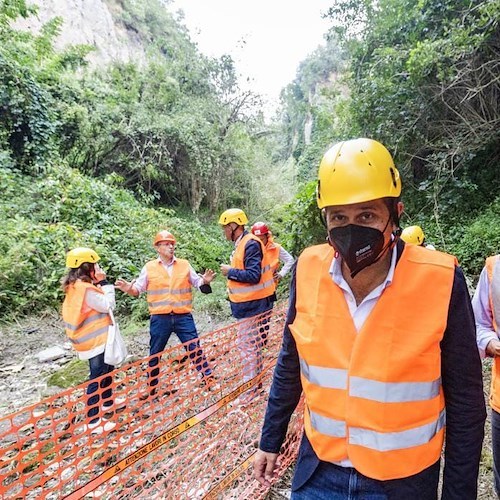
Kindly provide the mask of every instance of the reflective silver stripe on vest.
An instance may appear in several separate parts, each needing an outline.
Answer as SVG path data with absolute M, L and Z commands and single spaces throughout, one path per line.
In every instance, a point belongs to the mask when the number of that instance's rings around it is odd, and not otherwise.
M 171 294 L 175 295 L 176 294 L 184 294 L 189 293 L 191 292 L 191 288 L 185 288 L 183 289 L 177 289 L 171 290 L 167 289 L 149 290 L 147 291 L 147 295 L 156 295 Z
M 103 334 L 108 332 L 108 326 L 105 326 L 93 332 L 91 332 L 82 337 L 78 338 L 70 338 L 71 343 L 76 344 L 81 344 L 91 339 L 99 336 Z
M 271 287 L 275 281 L 272 279 L 265 282 L 250 286 L 246 287 L 240 287 L 236 289 L 229 289 L 229 294 L 237 294 L 248 293 Z
M 261 274 L 263 274 L 269 270 L 271 269 L 271 265 L 268 265 L 264 266 L 261 270 Z
M 446 418 L 444 408 L 436 421 L 412 429 L 399 432 L 383 433 L 361 428 L 349 428 L 349 444 L 357 445 L 383 452 L 408 448 L 426 444 L 445 426 Z
M 150 307 L 155 308 L 165 306 L 180 307 L 187 306 L 192 304 L 192 300 L 181 301 L 177 302 L 165 300 L 166 301 L 163 301 L 153 302 L 149 304 Z
M 492 304 L 493 313 L 493 317 L 498 328 L 500 328 L 500 270 L 499 259 L 495 259 L 493 266 L 492 275 L 490 286 L 490 296 Z
M 346 438 L 346 425 L 344 421 L 332 419 L 318 414 L 309 410 L 309 413 L 312 427 L 316 430 L 322 434 L 338 438 Z
M 349 378 L 349 395 L 352 396 L 385 403 L 389 403 L 419 401 L 431 400 L 439 395 L 441 384 L 441 377 L 431 382 L 382 382 L 354 376 Z M 306 361 L 301 358 L 300 363 L 301 371 L 304 377 L 311 383 L 325 388 L 342 389 L 347 389 L 348 379 L 348 375 L 347 370 L 330 368 L 308 365 Z
M 352 376 L 349 382 L 349 394 L 352 396 L 380 402 L 385 403 L 393 403 L 430 400 L 438 396 L 441 385 L 441 377 L 431 382 L 383 382 Z
M 65 322 L 64 323 L 65 328 L 69 330 L 76 331 L 89 324 L 96 321 L 108 316 L 108 313 L 97 313 L 88 317 L 79 324 L 75 326 L 75 325 Z
M 314 366 L 309 366 L 305 360 L 301 358 L 300 361 L 300 366 L 303 376 L 311 383 L 322 387 L 336 389 L 340 389 L 347 390 L 347 370 Z

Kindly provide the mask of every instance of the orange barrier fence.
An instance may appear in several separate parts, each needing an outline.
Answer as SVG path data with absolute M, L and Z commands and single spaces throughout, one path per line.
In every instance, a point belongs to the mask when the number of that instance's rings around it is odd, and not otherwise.
M 252 478 L 252 460 L 256 451 L 272 375 L 281 343 L 285 309 L 274 309 L 270 316 L 240 322 L 202 336 L 199 345 L 178 345 L 163 351 L 158 374 L 152 371 L 152 357 L 128 364 L 99 379 L 97 391 L 88 396 L 88 382 L 0 419 L 0 499 L 70 499 L 85 498 L 122 499 L 136 498 L 159 499 L 217 499 L 264 498 L 267 491 Z M 296 457 L 302 428 L 302 403 L 295 412 L 281 456 L 280 474 Z M 94 423 L 88 415 L 90 396 L 98 414 L 99 421 Z

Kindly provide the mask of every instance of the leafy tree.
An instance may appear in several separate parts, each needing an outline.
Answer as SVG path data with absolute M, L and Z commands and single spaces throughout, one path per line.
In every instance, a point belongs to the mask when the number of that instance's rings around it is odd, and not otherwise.
M 143 264 L 155 255 L 151 238 L 160 229 L 168 228 L 176 235 L 178 242 L 178 255 L 189 259 L 196 270 L 201 271 L 208 267 L 217 269 L 219 263 L 226 259 L 230 251 L 226 246 L 216 225 L 202 225 L 197 221 L 180 218 L 170 209 L 147 207 L 137 201 L 131 193 L 119 187 L 120 180 L 113 176 L 101 181 L 86 177 L 77 171 L 63 166 L 47 168 L 45 175 L 34 179 L 5 168 L 0 168 L 0 181 L 5 194 L 0 201 L 0 275 L 2 279 L 2 289 L 0 293 L 0 315 L 10 317 L 46 307 L 59 307 L 62 297 L 59 281 L 64 272 L 64 256 L 68 250 L 76 246 L 91 246 L 100 254 L 111 281 L 121 276 L 130 279 L 137 276 Z M 122 312 L 130 312 L 137 317 L 144 318 L 147 314 L 143 301 L 131 301 L 125 296 L 119 296 L 119 306 Z
M 35 12 L 35 8 L 29 6 L 23 1 L 9 1 L 2 3 L 0 10 L 0 100 L 2 111 L 0 115 L 0 148 L 8 152 L 18 168 L 27 173 L 35 173 L 43 171 L 45 162 L 55 157 L 61 144 L 67 136 L 63 131 L 70 127 L 71 103 L 62 102 L 60 95 L 66 92 L 65 76 L 68 69 L 72 71 L 83 63 L 89 47 L 70 47 L 64 52 L 56 53 L 53 48 L 53 42 L 59 31 L 61 19 L 57 18 L 46 24 L 38 35 L 11 28 L 11 22 L 19 16 L 26 17 Z
M 157 60 L 142 68 L 129 64 L 116 65 L 104 74 L 94 74 L 85 79 L 87 94 L 83 102 L 87 109 L 87 124 L 69 156 L 73 166 L 82 168 L 93 175 L 105 175 L 113 171 L 123 177 L 126 186 L 168 205 L 185 204 L 195 213 L 203 206 L 214 212 L 228 201 L 239 201 L 240 194 L 247 191 L 248 177 L 240 175 L 248 169 L 249 158 L 241 156 L 241 143 L 249 140 L 255 120 L 250 113 L 258 101 L 252 93 L 240 91 L 236 83 L 233 62 L 225 56 L 219 61 L 200 58 L 190 70 L 189 81 L 204 81 L 201 87 L 186 85 L 187 75 L 183 66 L 181 74 L 175 72 L 181 64 Z
M 477 173 L 478 168 L 489 180 L 488 165 L 493 165 L 499 149 L 498 79 L 493 68 L 498 67 L 498 15 L 500 4 L 497 0 L 486 0 L 472 3 L 464 0 L 448 0 L 438 3 L 430 1 L 387 0 L 380 2 L 338 2 L 330 11 L 331 19 L 350 19 L 351 33 L 344 31 L 344 40 L 352 55 L 351 76 L 351 97 L 347 117 L 354 122 L 361 133 L 378 139 L 395 151 L 407 185 L 411 184 L 426 196 L 414 195 L 418 204 L 408 206 L 414 211 L 424 202 L 437 218 L 462 206 L 456 199 L 464 199 L 471 208 L 478 209 L 483 202 L 475 194 L 477 183 L 486 186 Z M 488 191 L 493 197 L 498 189 L 498 180 L 489 185 Z M 449 198 L 455 199 L 452 205 L 447 202 Z
M 484 0 L 472 3 L 465 0 L 445 0 L 441 2 L 400 0 L 362 1 L 342 0 L 333 4 L 328 13 L 333 25 L 330 35 L 335 34 L 349 62 L 339 80 L 342 86 L 327 84 L 330 91 L 337 91 L 338 100 L 322 101 L 316 114 L 325 118 L 324 136 L 317 118 L 313 122 L 310 144 L 301 140 L 291 116 L 306 117 L 305 93 L 300 86 L 289 87 L 288 103 L 299 103 L 299 112 L 289 113 L 287 137 L 298 165 L 299 178 L 308 179 L 316 170 L 319 159 L 327 147 L 327 143 L 352 137 L 367 136 L 380 140 L 394 153 L 405 187 L 406 221 L 423 220 L 443 249 L 452 248 L 461 232 L 452 229 L 472 222 L 484 205 L 485 199 L 496 199 L 500 183 L 496 168 L 500 145 L 498 96 L 500 88 L 497 76 L 500 2 L 496 0 Z

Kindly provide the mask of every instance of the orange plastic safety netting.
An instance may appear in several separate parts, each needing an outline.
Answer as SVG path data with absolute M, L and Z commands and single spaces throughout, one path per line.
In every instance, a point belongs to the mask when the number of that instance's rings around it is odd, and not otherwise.
M 251 464 L 256 451 L 272 375 L 281 343 L 285 312 L 283 307 L 273 311 L 270 315 L 240 322 L 202 336 L 199 344 L 180 344 L 164 351 L 158 366 L 154 367 L 153 357 L 128 364 L 99 379 L 95 393 L 87 394 L 88 382 L 0 419 L 0 499 L 153 498 L 183 499 L 226 498 L 263 498 L 268 492 L 253 479 Z M 293 416 L 282 452 L 279 476 L 295 458 L 302 430 L 302 403 Z M 90 396 L 101 420 L 92 425 L 88 416 Z

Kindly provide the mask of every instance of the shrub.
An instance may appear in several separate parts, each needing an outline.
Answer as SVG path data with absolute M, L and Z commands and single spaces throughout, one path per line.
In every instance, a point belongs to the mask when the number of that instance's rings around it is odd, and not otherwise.
M 0 168 L 0 182 L 5 189 L 5 195 L 0 202 L 0 274 L 2 282 L 0 293 L 0 315 L 24 314 L 47 307 L 59 308 L 63 297 L 59 282 L 65 271 L 65 252 L 76 246 L 88 246 L 94 248 L 102 258 L 102 264 L 112 282 L 119 276 L 129 280 L 137 276 L 145 262 L 156 256 L 151 239 L 159 229 L 169 228 L 178 238 L 178 256 L 189 260 L 196 271 L 203 272 L 206 267 L 218 271 L 220 263 L 229 259 L 230 249 L 224 241 L 218 225 L 204 226 L 195 220 L 177 218 L 171 210 L 144 206 L 136 200 L 130 192 L 102 181 L 93 180 L 65 166 L 49 168 L 44 178 L 27 177 L 10 170 Z M 121 312 L 131 312 L 137 320 L 148 316 L 145 300 L 135 300 L 119 292 L 116 299 Z

